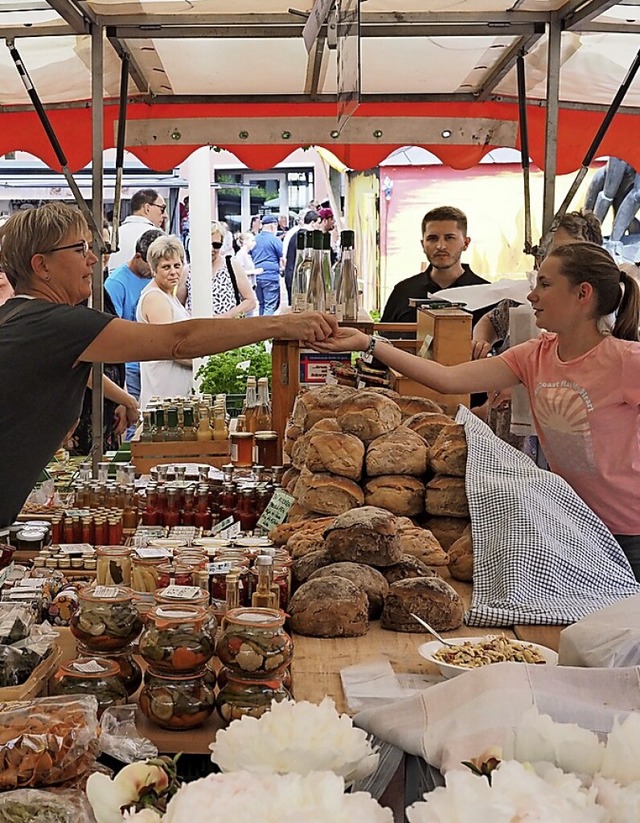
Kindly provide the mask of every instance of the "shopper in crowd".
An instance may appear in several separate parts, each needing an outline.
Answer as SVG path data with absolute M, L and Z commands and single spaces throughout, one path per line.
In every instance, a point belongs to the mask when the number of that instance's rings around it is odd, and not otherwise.
M 152 278 L 141 293 L 136 312 L 136 319 L 139 323 L 156 324 L 171 324 L 189 319 L 190 315 L 188 311 L 174 294 L 181 279 L 185 255 L 181 241 L 175 236 L 159 236 L 149 247 L 147 254 L 147 260 L 152 272 Z M 192 362 L 190 358 L 171 358 L 140 363 L 141 386 L 140 405 L 143 410 L 153 396 L 161 397 L 189 396 L 193 387 Z
M 164 233 L 158 229 L 154 228 L 144 232 L 136 241 L 134 253 L 130 260 L 111 273 L 105 282 L 105 289 L 112 301 L 117 316 L 126 320 L 135 321 L 138 302 L 141 294 L 151 278 L 152 272 L 147 260 L 148 247 Z M 140 398 L 140 367 L 138 362 L 131 362 L 126 364 L 126 383 L 127 391 L 135 398 Z M 129 438 L 134 433 L 130 431 Z
M 399 282 L 394 288 L 387 301 L 380 322 L 393 323 L 415 323 L 417 319 L 416 308 L 409 306 L 409 298 L 427 298 L 444 289 L 487 283 L 488 281 L 473 272 L 467 264 L 461 263 L 461 256 L 469 246 L 471 239 L 467 234 L 467 217 L 461 210 L 448 206 L 431 209 L 423 218 L 421 228 L 421 245 L 429 263 L 428 267 L 425 271 Z M 475 322 L 481 317 L 485 310 L 473 313 Z
M 7 277 L 5 272 L 0 267 L 0 306 L 4 304 L 7 300 L 13 296 L 14 292 L 13 288 Z
M 262 219 L 260 215 L 252 215 L 250 223 L 250 230 L 254 235 L 258 235 L 262 227 Z
M 314 312 L 284 317 L 195 319 L 151 326 L 127 321 L 78 305 L 91 295 L 92 270 L 98 259 L 91 249 L 91 236 L 83 215 L 76 209 L 61 203 L 51 203 L 32 210 L 13 214 L 0 229 L 0 261 L 16 293 L 0 310 L 0 455 L 0 524 L 13 523 L 39 475 L 77 419 L 92 362 L 122 362 L 203 357 L 273 337 L 319 342 L 337 331 L 336 319 Z
M 256 292 L 259 303 L 259 315 L 273 315 L 278 308 L 280 300 L 280 273 L 282 265 L 283 244 L 280 238 L 276 237 L 277 219 L 276 215 L 267 215 L 262 218 L 262 228 L 256 239 L 256 244 L 251 254 L 255 267 L 263 270 L 256 278 Z
M 166 206 L 164 198 L 155 189 L 145 189 L 135 192 L 131 199 L 131 213 L 119 227 L 118 240 L 118 249 L 112 253 L 109 263 L 109 270 L 113 271 L 130 260 L 134 253 L 137 241 L 143 233 L 154 228 L 163 229 L 166 222 Z
M 251 252 L 255 246 L 255 236 L 250 232 L 245 232 L 237 235 L 236 240 L 238 246 L 238 250 L 234 259 L 235 264 L 239 265 L 244 271 L 250 284 L 255 302 L 255 307 L 251 310 L 246 312 L 246 316 L 252 316 L 256 315 L 257 299 L 255 292 L 256 280 L 257 275 L 262 273 L 262 268 L 256 267 L 251 256 Z
M 593 243 L 581 242 L 555 248 L 540 266 L 535 286 L 527 297 L 536 316 L 536 325 L 546 331 L 537 338 L 516 346 L 498 356 L 449 367 L 404 352 L 356 330 L 343 328 L 333 337 L 315 346 L 319 351 L 375 351 L 375 357 L 388 366 L 446 395 L 481 391 L 498 392 L 522 382 L 528 392 L 535 428 L 551 469 L 563 477 L 612 531 L 628 558 L 636 576 L 640 580 L 640 364 L 640 345 L 638 338 L 640 291 L 634 278 L 619 269 L 606 251 Z
M 315 229 L 320 229 L 321 220 L 318 212 L 309 209 L 304 215 L 298 225 L 291 230 L 285 238 L 283 245 L 283 256 L 285 261 L 284 272 L 284 278 L 289 301 L 291 304 L 291 291 L 295 266 L 297 255 L 297 236 L 300 231 L 311 231 Z

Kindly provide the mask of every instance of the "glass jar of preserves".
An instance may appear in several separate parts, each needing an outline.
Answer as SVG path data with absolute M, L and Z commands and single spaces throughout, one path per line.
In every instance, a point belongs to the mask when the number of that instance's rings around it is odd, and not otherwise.
M 134 594 L 130 589 L 123 587 L 94 586 L 81 589 L 78 594 L 80 606 L 70 619 L 71 632 L 80 642 L 93 651 L 114 651 L 123 649 L 136 640 L 142 628 L 142 620 L 133 600 Z
M 243 605 L 248 604 L 248 588 L 246 584 L 248 572 L 248 568 L 238 559 L 225 560 L 215 561 L 209 564 L 209 585 L 212 604 L 224 607 L 226 600 L 226 582 L 227 576 L 231 571 L 240 574 L 240 598 Z
M 282 683 L 281 678 L 254 680 L 236 678 L 233 672 L 223 669 L 220 674 L 225 681 L 217 697 L 216 704 L 219 715 L 224 721 L 229 722 L 241 718 L 246 715 L 257 718 L 269 710 L 273 701 L 280 702 L 291 697 Z
M 149 667 L 144 677 L 144 684 L 139 697 L 139 707 L 148 719 L 160 727 L 175 730 L 187 730 L 203 724 L 215 709 L 214 690 L 204 669 L 188 675 L 160 673 Z
M 159 672 L 191 672 L 202 668 L 214 654 L 215 642 L 210 629 L 211 614 L 202 607 L 181 604 L 165 604 L 157 605 L 149 612 L 146 626 L 139 643 L 140 653 L 146 662 Z
M 16 536 L 17 548 L 22 551 L 34 551 L 38 552 L 43 549 L 47 538 L 47 532 L 43 529 L 34 527 L 26 528 L 26 527 L 17 532 Z
M 78 651 L 81 657 L 94 657 L 101 660 L 107 660 L 115 662 L 118 666 L 118 676 L 124 686 L 129 698 L 137 691 L 141 684 L 142 680 L 142 671 L 134 656 L 132 646 L 120 651 L 111 653 L 103 652 L 97 654 L 93 653 L 82 644 L 78 643 Z
M 77 694 L 95 696 L 98 702 L 98 718 L 109 707 L 117 705 L 126 705 L 128 698 L 127 692 L 119 676 L 119 666 L 115 661 L 98 658 L 83 657 L 61 664 L 53 679 L 52 694 L 57 695 Z
M 223 665 L 230 669 L 236 677 L 251 679 L 272 679 L 279 676 L 290 663 L 293 652 L 293 642 L 283 627 L 286 615 L 283 611 L 276 609 L 246 607 L 232 610 L 226 613 L 223 622 L 223 632 L 217 643 L 216 652 Z
M 281 464 L 281 456 L 279 452 L 279 443 L 277 431 L 258 431 L 255 436 L 255 462 L 260 465 L 270 469 L 272 466 Z
M 142 593 L 153 593 L 159 587 L 160 575 L 160 567 L 167 562 L 165 557 L 140 557 L 135 551 L 131 558 L 131 587 L 134 591 Z
M 230 451 L 232 464 L 236 467 L 249 467 L 253 466 L 254 435 L 252 432 L 243 432 L 233 431 L 230 436 Z
M 103 586 L 131 586 L 131 549 L 121 546 L 114 545 L 112 546 L 97 546 L 96 551 L 97 568 L 96 573 L 96 584 Z
M 156 604 L 183 605 L 189 605 L 203 608 L 207 608 L 209 604 L 209 592 L 199 587 L 183 585 L 172 585 L 155 591 L 154 597 Z

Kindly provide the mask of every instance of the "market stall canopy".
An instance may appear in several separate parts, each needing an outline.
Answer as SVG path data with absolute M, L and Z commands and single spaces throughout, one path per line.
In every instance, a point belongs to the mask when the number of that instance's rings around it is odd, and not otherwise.
M 576 169 L 637 52 L 640 10 L 634 1 L 616 5 L 610 0 L 453 0 L 368 0 L 361 4 L 361 103 L 340 131 L 337 126 L 337 55 L 334 18 L 330 15 L 308 53 L 302 36 L 312 0 L 294 10 L 286 0 L 0 0 L 0 37 L 14 41 L 74 170 L 91 160 L 91 30 L 102 26 L 106 39 L 103 82 L 105 105 L 104 146 L 115 145 L 121 55 L 128 54 L 130 76 L 126 147 L 148 165 L 158 170 L 174 167 L 199 146 L 208 144 L 231 150 L 251 168 L 270 168 L 296 148 L 313 144 L 327 147 L 351 168 L 371 168 L 403 144 L 423 146 L 453 168 L 470 168 L 495 146 L 519 147 L 519 136 L 515 61 L 520 52 L 526 52 L 526 76 L 531 158 L 544 167 L 549 40 L 560 36 L 560 101 L 557 172 Z M 58 166 L 7 49 L 0 52 L 0 153 L 26 149 L 54 167 Z M 640 144 L 634 132 L 640 107 L 639 80 L 633 84 L 599 151 L 640 167 Z

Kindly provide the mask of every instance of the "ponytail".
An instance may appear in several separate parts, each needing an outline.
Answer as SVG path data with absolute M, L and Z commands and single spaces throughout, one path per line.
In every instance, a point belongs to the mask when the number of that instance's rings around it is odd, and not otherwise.
M 623 294 L 617 311 L 615 323 L 612 332 L 613 337 L 631 341 L 639 341 L 640 305 L 640 291 L 637 281 L 625 271 L 620 270 L 620 282 L 623 287 Z

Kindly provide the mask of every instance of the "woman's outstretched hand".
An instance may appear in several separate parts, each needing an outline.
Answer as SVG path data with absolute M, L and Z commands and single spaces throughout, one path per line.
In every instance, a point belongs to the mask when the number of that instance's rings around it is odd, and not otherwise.
M 334 333 L 328 338 L 320 342 L 307 341 L 310 347 L 320 352 L 340 352 L 365 351 L 369 344 L 370 336 L 358 330 L 346 327 L 337 327 Z

